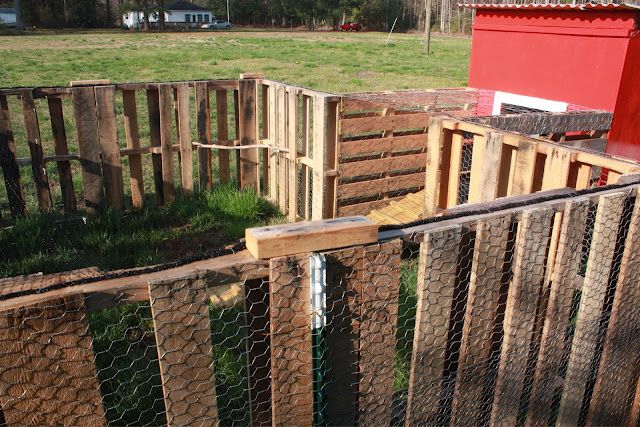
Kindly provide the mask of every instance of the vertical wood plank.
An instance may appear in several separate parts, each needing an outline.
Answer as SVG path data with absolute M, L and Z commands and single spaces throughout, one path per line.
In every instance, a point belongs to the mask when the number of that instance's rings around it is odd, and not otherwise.
M 147 101 L 149 121 L 150 141 L 151 147 L 161 147 L 160 116 L 159 91 L 158 86 L 147 88 Z M 156 203 L 159 205 L 163 205 L 165 201 L 163 184 L 162 163 L 162 155 L 153 153 L 152 156 L 152 164 L 156 197 Z
M 277 146 L 278 140 L 278 119 L 277 84 L 271 83 L 268 90 L 269 98 L 269 128 L 268 126 L 270 144 Z M 269 197 L 274 204 L 278 204 L 278 163 L 280 153 L 271 153 L 269 160 Z
M 400 271 L 402 245 L 400 239 L 377 245 L 364 246 L 364 255 L 361 306 L 359 359 L 358 425 L 390 425 L 393 399 L 393 388 L 394 376 Z
M 160 84 L 159 89 L 160 129 L 160 138 L 162 170 L 162 184 L 164 200 L 164 204 L 172 203 L 175 199 L 173 151 L 173 126 L 172 122 L 173 104 L 172 88 L 170 84 Z
M 6 96 L 0 94 L 0 165 L 2 169 L 6 189 L 11 213 L 14 218 L 21 216 L 26 216 L 27 212 L 23 192 L 19 168 L 16 161 L 16 150 L 13 131 L 12 129 L 10 113 Z
M 542 184 L 542 191 L 566 187 L 569 175 L 569 170 L 571 158 L 571 153 L 567 150 L 558 147 L 554 147 L 547 154 L 544 168 L 544 172 Z
M 228 106 L 227 91 L 223 90 L 216 90 L 216 102 L 217 134 L 219 143 L 229 140 L 228 117 Z M 221 183 L 225 184 L 231 182 L 230 165 L 230 158 L 228 150 L 218 150 L 218 160 L 220 180 Z
M 234 90 L 233 94 L 234 100 L 234 106 L 235 128 L 235 134 L 237 139 L 241 138 L 240 137 L 240 115 L 239 94 L 239 90 Z M 235 154 L 236 174 L 236 180 L 240 188 L 241 182 L 241 169 L 240 162 L 241 158 L 240 156 L 240 152 L 236 150 Z
M 271 365 L 273 426 L 313 426 L 313 405 L 311 335 L 311 312 L 308 256 L 299 256 L 276 258 L 270 260 L 270 301 Z
M 636 379 L 636 384 L 635 395 L 632 400 L 631 405 L 630 412 L 628 417 L 625 421 L 625 426 L 632 427 L 636 427 L 640 419 L 640 379 Z
M 327 137 L 325 125 L 327 118 L 327 100 L 322 96 L 317 95 L 313 101 L 313 142 L 312 146 L 313 156 L 312 183 L 312 220 L 317 220 L 324 219 L 324 214 L 326 187 L 326 180 L 325 176 L 326 164 L 326 149 L 325 145 Z
M 269 139 L 270 131 L 270 118 L 269 120 L 270 113 L 269 86 L 262 84 L 260 85 L 261 91 L 262 117 L 262 131 L 260 135 L 261 139 Z M 261 187 L 263 196 L 269 194 L 270 188 L 270 168 L 269 170 L 270 152 L 269 148 L 262 150 L 262 165 L 263 171 L 261 175 L 263 180 Z
M 297 114 L 298 116 L 298 97 L 296 89 L 291 88 L 289 92 L 288 105 L 288 143 L 287 147 L 289 151 L 287 156 L 288 170 L 288 215 L 289 221 L 294 222 L 298 221 L 298 172 L 297 159 L 298 125 Z
M 200 425 L 198 426 L 217 425 L 218 420 L 209 311 L 209 304 L 205 279 L 194 277 L 180 280 L 170 279 L 160 282 L 149 283 L 149 292 L 156 339 L 167 421 L 167 426 Z
M 565 334 L 571 320 L 571 311 L 574 295 L 578 287 L 578 275 L 580 268 L 582 248 L 590 203 L 588 199 L 577 199 L 567 203 L 564 210 L 556 258 L 551 278 L 551 284 L 538 355 L 528 407 L 526 426 L 544 426 L 548 425 L 553 396 L 557 389 L 553 386 L 565 356 Z
M 83 181 L 83 191 L 86 211 L 91 214 L 96 213 L 102 208 L 103 198 L 103 178 L 101 165 L 96 103 L 95 93 L 93 87 L 73 87 L 71 89 L 74 107 L 74 111 Z
M 576 425 L 578 421 L 586 385 L 590 377 L 591 365 L 594 356 L 599 335 L 599 322 L 603 307 L 610 275 L 617 238 L 617 233 L 626 197 L 626 193 L 616 193 L 609 195 L 602 196 L 599 201 L 584 282 L 582 288 L 575 329 L 558 415 L 558 424 L 565 425 Z
M 518 149 L 516 153 L 515 175 L 513 177 L 513 184 L 510 196 L 518 196 L 524 194 L 531 194 L 533 187 L 533 175 L 535 171 L 536 163 L 536 156 L 538 152 L 538 143 L 526 139 L 522 139 L 518 141 Z
M 358 369 L 358 360 L 360 344 L 360 324 L 361 300 L 364 258 L 364 249 L 360 246 L 326 253 L 326 321 L 325 334 L 327 343 L 326 364 L 328 368 L 325 376 L 326 414 L 328 425 L 357 425 Z
M 499 173 L 497 180 L 496 197 L 504 197 L 509 195 L 513 185 L 512 184 L 515 173 L 514 169 L 516 162 L 517 152 L 515 147 L 505 144 L 501 147 L 501 157 L 499 165 Z
M 279 85 L 277 88 L 277 127 L 278 131 L 277 135 L 276 146 L 282 149 L 286 149 L 287 145 L 288 129 L 287 98 L 284 86 Z M 288 182 L 287 175 L 288 171 L 287 162 L 287 157 L 285 151 L 276 153 L 278 169 L 278 206 L 281 212 L 287 215 L 288 206 L 288 202 L 287 198 L 288 194 L 287 188 Z
M 201 145 L 211 145 L 211 121 L 209 92 L 207 82 L 200 81 L 195 83 L 196 122 L 198 141 Z M 211 149 L 203 147 L 198 147 L 199 171 L 199 187 L 201 191 L 209 191 L 212 187 L 212 172 Z
M 240 145 L 253 145 L 257 144 L 257 91 L 256 80 L 239 80 L 238 103 L 239 113 L 238 120 Z M 252 188 L 259 192 L 258 167 L 258 154 L 257 149 L 245 149 L 240 151 L 240 182 L 241 188 Z
M 584 164 L 580 164 L 577 172 L 576 185 L 576 189 L 579 190 L 591 187 L 591 183 L 592 171 L 591 166 Z
M 442 153 L 442 148 L 445 136 L 441 119 L 433 118 L 432 117 L 428 128 L 426 160 L 425 187 L 425 195 L 424 218 L 434 217 L 437 212 L 438 204 L 440 197 L 439 193 L 440 189 L 440 172 Z
M 117 120 L 115 108 L 115 86 L 111 85 L 109 86 L 98 86 L 94 88 L 95 92 L 97 113 L 99 129 L 99 136 L 102 167 L 104 179 L 106 200 L 113 209 L 121 211 L 124 207 L 124 196 L 122 168 L 117 129 Z
M 83 295 L 74 295 L 24 307 L 0 314 L 0 367 L 0 404 L 8 425 L 59 425 L 102 426 L 106 425 L 92 347 L 92 340 L 86 315 Z
M 494 132 L 489 132 L 481 138 L 479 135 L 474 136 L 469 196 L 468 203 L 475 203 L 491 201 L 496 198 L 497 193 L 502 151 L 502 142 L 503 138 L 502 134 Z
M 437 423 L 438 412 L 442 388 L 451 311 L 458 271 L 458 261 L 462 236 L 462 227 L 455 225 L 425 234 L 424 240 L 421 245 L 418 272 L 418 297 L 408 397 L 405 425 L 409 426 Z
M 323 205 L 323 218 L 333 218 L 337 217 L 337 188 L 338 176 L 337 176 L 340 141 L 338 119 L 340 112 L 339 110 L 341 103 L 334 100 L 330 101 L 326 100 L 326 112 L 324 125 L 325 141 L 324 139 L 325 155 L 324 167 L 325 185 L 325 191 Z
M 513 278 L 508 292 L 504 320 L 504 334 L 491 414 L 490 425 L 517 425 L 520 401 L 524 386 L 527 365 L 541 287 L 543 282 L 545 269 L 545 258 L 554 211 L 548 208 L 535 208 L 524 212 L 518 228 L 513 265 Z
M 132 149 L 137 149 L 141 147 L 140 143 L 138 119 L 136 100 L 136 92 L 133 90 L 122 90 L 123 102 L 123 109 L 125 133 L 127 148 Z M 140 154 L 132 154 L 128 156 L 130 172 L 130 187 L 133 207 L 142 207 L 144 204 L 144 182 L 142 164 L 142 158 Z
M 40 210 L 47 211 L 52 209 L 52 198 L 45 166 L 43 149 L 35 102 L 34 102 L 32 90 L 24 90 L 22 93 L 22 100 L 24 123 L 27 135 L 27 141 L 31 157 L 31 166 L 36 188 L 38 202 Z
M 193 168 L 192 149 L 189 99 L 190 91 L 188 83 L 181 83 L 177 85 L 177 98 L 178 130 L 180 149 L 180 160 L 181 182 L 182 191 L 184 196 L 192 196 L 194 187 L 193 182 Z
M 640 200 L 636 194 L 634 209 L 630 219 L 609 321 L 587 420 L 587 425 L 623 425 L 629 414 L 636 386 L 638 367 L 640 363 L 640 312 L 637 306 L 640 299 L 640 254 L 638 250 L 640 246 Z
M 477 224 L 466 309 L 463 326 L 454 396 L 452 407 L 452 425 L 480 425 L 483 410 L 486 406 L 485 391 L 489 383 L 488 369 L 495 338 L 493 334 L 494 323 L 498 309 L 501 289 L 503 285 L 504 266 L 507 246 L 512 219 L 511 215 L 481 221 Z
M 451 155 L 449 169 L 449 180 L 447 196 L 446 208 L 450 208 L 456 206 L 458 203 L 458 193 L 460 181 L 460 173 L 462 164 L 463 136 L 461 132 L 453 132 L 452 137 Z
M 63 112 L 63 107 L 61 97 L 49 96 L 47 98 L 52 130 L 55 146 L 55 155 L 68 155 L 68 147 Z M 68 161 L 57 161 L 57 167 L 63 200 L 64 210 L 68 213 L 74 213 L 76 210 L 76 200 L 70 162 Z
M 303 108 L 302 117 L 303 121 L 302 130 L 303 134 L 302 141 L 303 146 L 302 151 L 303 155 L 309 157 L 311 144 L 312 132 L 311 126 L 312 118 L 312 102 L 310 96 L 304 95 L 303 98 Z M 303 198 L 302 209 L 304 220 L 311 220 L 311 208 L 310 204 L 311 190 L 310 180 L 311 176 L 311 171 L 307 165 L 303 165 L 302 180 L 302 185 L 300 193 Z

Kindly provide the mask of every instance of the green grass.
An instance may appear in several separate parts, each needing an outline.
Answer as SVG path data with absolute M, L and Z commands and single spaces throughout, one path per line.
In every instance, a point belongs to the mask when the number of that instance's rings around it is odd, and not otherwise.
M 263 72 L 267 77 L 330 92 L 342 92 L 466 86 L 471 39 L 458 37 L 433 37 L 430 57 L 423 55 L 420 34 L 393 34 L 389 45 L 385 45 L 387 34 L 374 32 L 354 33 L 295 31 L 275 32 L 201 32 L 149 34 L 126 31 L 34 34 L 26 36 L 0 36 L 0 54 L 4 60 L 0 71 L 0 87 L 24 86 L 68 85 L 69 80 L 107 78 L 114 82 L 187 80 L 200 79 L 235 78 L 242 72 Z
M 278 216 L 277 209 L 251 191 L 239 191 L 227 186 L 219 186 L 212 192 L 196 194 L 192 199 L 181 199 L 166 207 L 160 208 L 152 207 L 120 213 L 111 211 L 99 216 L 86 218 L 86 224 L 77 218 L 68 218 L 58 215 L 36 215 L 20 220 L 12 227 L 0 230 L 0 277 L 39 272 L 50 273 L 91 266 L 95 266 L 108 270 L 147 265 L 180 258 L 218 247 L 234 241 L 243 236 L 245 228 L 265 224 Z

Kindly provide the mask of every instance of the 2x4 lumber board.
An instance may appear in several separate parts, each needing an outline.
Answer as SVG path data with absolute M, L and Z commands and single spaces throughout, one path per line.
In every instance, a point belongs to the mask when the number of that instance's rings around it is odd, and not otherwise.
M 173 121 L 172 117 L 173 107 L 173 98 L 172 94 L 173 90 L 169 84 L 159 85 L 160 135 L 160 142 L 161 150 L 163 200 L 163 204 L 172 203 L 175 199 L 174 175 L 173 152 L 172 148 L 173 144 Z
M 159 94 L 159 89 L 157 87 L 147 89 L 146 93 L 147 97 L 147 104 L 149 123 L 149 130 L 150 144 L 152 148 L 161 147 L 160 115 Z M 156 202 L 159 206 L 164 204 L 163 174 L 162 167 L 162 155 L 159 153 L 152 153 L 152 165 L 156 198 Z
M 503 327 L 504 333 L 491 413 L 490 425 L 517 425 L 520 399 L 524 389 L 525 377 L 541 287 L 543 282 L 545 269 L 545 255 L 548 247 L 550 230 L 554 214 L 554 209 L 541 207 L 524 211 L 518 227 L 512 271 L 513 275 L 507 296 Z
M 236 253 L 194 262 L 176 268 L 148 273 L 135 274 L 135 269 L 129 270 L 133 275 L 106 279 L 89 283 L 49 289 L 40 287 L 39 283 L 34 283 L 32 292 L 26 293 L 20 296 L 10 297 L 3 292 L 0 304 L 0 312 L 6 311 L 55 298 L 76 295 L 82 293 L 86 295 L 87 310 L 94 311 L 135 302 L 148 302 L 149 298 L 148 287 L 149 282 L 161 281 L 167 277 L 188 277 L 197 272 L 204 274 L 208 288 L 215 288 L 233 283 L 257 279 L 265 279 L 269 274 L 266 262 L 255 259 L 247 250 Z
M 62 98 L 52 96 L 47 98 L 53 138 L 54 138 L 56 156 L 64 156 L 68 155 L 68 147 L 63 112 Z M 74 188 L 70 162 L 67 160 L 57 161 L 57 167 L 62 196 L 65 213 L 72 213 L 76 211 L 76 198 Z
M 202 425 L 217 425 L 218 419 L 209 309 L 209 300 L 205 281 L 197 276 L 192 278 L 168 279 L 158 282 L 149 283 L 150 306 L 153 320 L 167 421 L 167 426 Z
M 485 391 L 490 384 L 489 365 L 495 338 L 493 332 L 496 315 L 498 311 L 500 295 L 504 280 L 504 267 L 511 223 L 513 219 L 511 214 L 480 221 L 477 225 L 471 267 L 470 279 L 459 354 L 457 375 L 452 406 L 452 425 L 480 425 L 486 404 Z
M 589 188 L 591 184 L 592 174 L 592 170 L 591 166 L 575 162 L 571 164 L 569 181 L 569 185 L 571 185 L 573 178 L 571 177 L 575 176 L 575 189 L 578 190 Z
M 106 425 L 92 346 L 92 341 L 85 309 L 84 296 L 80 294 L 72 296 L 53 299 L 5 312 L 0 315 L 0 363 L 3 368 L 0 378 L 0 402 L 6 422 L 11 425 L 59 425 L 102 426 Z
M 378 237 L 378 227 L 365 217 L 347 217 L 291 224 L 286 224 L 256 228 L 245 229 L 246 245 L 248 250 L 256 258 L 263 259 L 290 255 L 308 252 L 314 252 L 376 242 Z
M 312 148 L 313 152 L 312 185 L 312 197 L 311 220 L 320 220 L 325 218 L 324 212 L 327 181 L 324 173 L 327 169 L 326 147 L 327 133 L 326 124 L 328 113 L 328 102 L 323 96 L 316 96 L 313 100 L 313 127 Z M 340 173 L 342 177 L 343 170 L 341 165 Z
M 97 86 L 95 90 L 97 113 L 99 128 L 99 137 L 101 153 L 101 159 L 106 192 L 105 192 L 107 201 L 112 208 L 116 210 L 122 210 L 124 207 L 124 196 L 122 168 L 118 137 L 118 127 L 115 106 L 115 86 Z
M 535 161 L 537 153 L 537 143 L 526 139 L 522 139 L 517 147 L 513 183 L 511 189 L 511 196 L 529 194 L 532 192 L 534 177 L 535 165 Z
M 379 138 L 352 140 L 340 142 L 340 154 L 342 157 L 364 155 L 381 152 L 395 152 L 410 151 L 426 149 L 427 145 L 427 134 L 417 134 L 415 135 L 410 135 L 396 136 L 384 138 Z
M 257 86 L 255 80 L 240 80 L 238 94 L 238 114 L 239 137 L 241 145 L 257 145 Z M 240 183 L 242 188 L 252 188 L 259 192 L 258 161 L 258 154 L 257 149 L 245 149 L 240 151 L 239 157 L 240 159 Z
M 190 90 L 188 85 L 185 83 L 177 86 L 176 93 L 177 99 L 178 129 L 180 152 L 180 162 L 181 182 L 182 192 L 184 196 L 191 196 L 194 190 L 193 179 L 193 170 L 192 147 L 191 135 L 190 114 Z
M 452 172 L 450 169 L 451 162 L 453 133 L 448 130 L 444 130 L 444 143 L 442 147 L 438 181 L 439 181 L 438 201 L 438 205 L 441 209 L 447 206 L 449 195 L 449 186 L 450 176 Z M 453 191 L 457 193 L 457 189 Z
M 16 149 L 12 127 L 10 112 L 6 96 L 0 94 L 0 165 L 2 169 L 10 209 L 12 217 L 25 216 L 27 212 L 23 192 L 19 168 L 16 162 Z
M 401 156 L 359 161 L 355 162 L 339 164 L 339 173 L 340 177 L 345 178 L 377 174 L 381 174 L 405 170 L 418 170 L 424 168 L 428 157 L 428 153 L 410 154 Z
M 312 133 L 311 127 L 313 111 L 311 97 L 303 95 L 302 100 L 302 144 L 301 151 L 305 156 L 309 156 L 310 152 Z M 302 165 L 302 184 L 300 190 L 301 197 L 303 198 L 302 203 L 302 212 L 304 220 L 310 220 L 311 212 L 311 188 L 310 181 L 312 174 L 310 167 L 307 165 Z
M 360 344 L 360 323 L 362 280 L 364 258 L 362 245 L 324 254 L 326 262 L 326 325 L 324 329 L 326 340 L 326 364 L 332 368 L 326 371 L 325 387 L 326 421 L 328 425 L 357 425 L 358 371 L 358 359 Z
M 324 218 L 333 218 L 337 217 L 337 193 L 338 177 L 337 173 L 338 167 L 338 160 L 340 155 L 339 148 L 340 137 L 338 133 L 339 122 L 339 103 L 334 100 L 327 100 L 325 128 L 325 175 L 326 179 L 323 212 Z
M 27 141 L 31 158 L 31 166 L 35 185 L 39 208 L 43 211 L 47 211 L 52 209 L 52 203 L 51 192 L 43 158 L 44 156 L 42 142 L 35 103 L 33 96 L 32 91 L 28 90 L 22 93 L 22 101 L 24 124 L 27 135 Z
M 297 161 L 298 131 L 298 110 L 299 108 L 297 92 L 291 89 L 288 94 L 288 151 L 287 155 L 288 171 L 288 215 L 289 221 L 295 222 L 298 218 L 298 165 Z
M 591 366 L 600 334 L 599 320 L 604 306 L 613 260 L 617 239 L 618 228 L 623 214 L 626 197 L 626 193 L 619 192 L 600 197 L 597 210 L 585 277 L 582 290 L 571 348 L 558 415 L 558 423 L 564 425 L 576 425 L 578 422 L 585 389 L 591 375 Z
M 211 118 L 209 94 L 209 90 L 206 82 L 199 81 L 195 83 L 196 124 L 198 141 L 200 144 L 211 145 Z M 211 149 L 199 146 L 198 148 L 199 180 L 199 186 L 200 190 L 210 191 L 212 187 L 212 174 Z
M 343 118 L 340 122 L 340 133 L 342 136 L 363 134 L 387 131 L 391 130 L 395 131 L 415 129 L 425 129 L 428 127 L 431 114 L 427 113 L 412 113 L 408 114 L 396 114 L 388 116 L 367 117 L 357 118 Z
M 398 240 L 388 242 L 364 247 L 364 258 L 359 329 L 360 335 L 358 376 L 359 380 L 358 405 L 358 425 L 390 425 L 392 413 L 398 307 L 402 242 Z
M 73 270 L 60 273 L 56 273 L 44 275 L 39 273 L 11 277 L 0 279 L 0 297 L 5 297 L 17 293 L 27 293 L 52 286 L 56 286 L 72 280 L 76 280 L 101 276 L 105 273 L 97 267 L 88 267 L 86 268 Z
M 571 310 L 578 283 L 574 278 L 580 269 L 583 242 L 590 204 L 589 199 L 583 198 L 568 201 L 564 209 L 556 260 L 554 264 L 547 308 L 544 318 L 544 323 L 529 402 L 526 426 L 547 426 L 554 395 L 557 389 L 552 386 L 561 367 L 565 354 L 565 334 L 571 318 Z
M 136 92 L 132 90 L 122 90 L 123 104 L 123 114 L 127 149 L 137 150 L 141 148 L 139 132 L 138 118 L 136 100 Z M 144 182 L 142 164 L 142 158 L 140 154 L 129 154 L 130 184 L 132 203 L 133 207 L 140 207 L 144 206 Z
M 468 203 L 474 203 L 485 202 L 496 198 L 497 193 L 502 151 L 503 139 L 503 135 L 495 132 L 489 132 L 483 136 L 474 136 L 469 194 Z
M 228 104 L 227 91 L 220 91 L 216 91 L 216 108 L 217 134 L 219 143 L 222 141 L 228 140 L 229 136 L 228 115 Z M 220 182 L 224 184 L 229 183 L 231 179 L 230 166 L 230 154 L 228 150 L 218 150 L 218 172 L 220 176 Z
M 438 424 L 439 405 L 445 380 L 444 374 L 447 351 L 447 345 L 454 291 L 458 276 L 458 262 L 463 231 L 461 226 L 455 225 L 424 234 L 424 239 L 421 244 L 418 271 L 418 298 L 409 385 L 405 425 L 409 426 L 429 424 Z
M 636 303 L 640 298 L 640 282 L 637 275 L 640 270 L 640 255 L 637 249 L 640 245 L 640 201 L 636 195 L 634 207 L 631 215 L 623 253 L 608 326 L 587 419 L 587 425 L 623 425 L 629 416 L 631 401 L 635 393 L 635 385 L 640 352 L 640 338 L 637 327 L 640 322 L 640 314 Z
M 101 210 L 103 203 L 103 177 L 101 163 L 97 113 L 95 93 L 93 87 L 75 87 L 71 89 L 73 102 L 80 160 L 83 182 L 83 192 L 86 212 L 93 214 Z
M 269 117 L 271 113 L 270 109 L 269 92 L 269 86 L 261 84 L 259 85 L 261 96 L 261 106 L 260 123 L 261 127 L 260 138 L 264 140 L 268 140 L 270 136 L 270 128 L 269 130 L 270 122 Z M 270 172 L 269 168 L 270 152 L 269 148 L 262 151 L 261 165 L 262 169 L 261 174 L 263 182 L 261 189 L 261 195 L 266 196 L 270 195 Z
M 395 176 L 384 178 L 352 183 L 339 184 L 337 190 L 338 200 L 370 196 L 380 194 L 385 194 L 397 191 L 423 188 L 425 184 L 425 173 L 414 173 L 412 174 Z
M 571 156 L 569 151 L 563 149 L 554 147 L 547 154 L 545 162 L 542 186 L 542 190 L 546 190 L 566 187 L 569 175 L 569 169 L 571 161 Z
M 442 162 L 442 148 L 446 143 L 444 130 L 442 126 L 442 120 L 433 118 L 428 126 L 427 151 L 425 155 L 425 189 L 424 194 L 425 198 L 424 205 L 424 216 L 429 217 L 434 216 L 439 206 L 440 197 L 439 193 L 441 189 L 440 182 Z
M 272 404 L 272 422 L 274 426 L 290 426 L 311 427 L 313 423 L 313 391 L 312 352 L 311 313 L 309 256 L 305 254 L 296 256 L 274 258 L 270 260 L 270 317 Z
M 276 85 L 270 85 L 268 88 L 268 103 L 269 107 L 268 126 L 269 137 L 267 138 L 275 145 L 277 145 L 279 138 L 278 128 L 279 124 L 278 117 L 278 91 Z M 269 158 L 269 164 L 268 171 L 269 177 L 268 181 L 269 185 L 269 197 L 271 201 L 277 204 L 278 200 L 279 183 L 278 178 L 279 176 L 278 171 L 279 153 L 272 153 Z
M 460 181 L 460 174 L 462 166 L 463 136 L 461 132 L 453 132 L 451 142 L 451 152 L 449 166 L 449 178 L 448 183 L 446 204 L 445 207 L 450 208 L 458 204 L 458 193 Z

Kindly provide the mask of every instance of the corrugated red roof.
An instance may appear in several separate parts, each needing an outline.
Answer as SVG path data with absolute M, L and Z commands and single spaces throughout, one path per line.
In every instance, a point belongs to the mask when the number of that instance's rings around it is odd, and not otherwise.
M 640 4 L 628 3 L 595 3 L 573 4 L 558 4 L 538 3 L 516 4 L 499 4 L 488 2 L 486 3 L 480 2 L 478 3 L 460 3 L 457 5 L 464 7 L 474 9 L 507 9 L 530 10 L 606 10 L 610 11 L 621 10 L 640 10 Z

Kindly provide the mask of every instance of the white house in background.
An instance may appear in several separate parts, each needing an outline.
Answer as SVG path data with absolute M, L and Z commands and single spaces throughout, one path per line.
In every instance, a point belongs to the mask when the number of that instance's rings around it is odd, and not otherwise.
M 0 8 L 0 25 L 4 25 L 10 27 L 15 27 L 16 25 L 16 14 L 14 9 L 12 8 Z
M 164 14 L 165 18 L 165 22 L 167 26 L 182 27 L 199 27 L 203 24 L 211 22 L 216 19 L 212 12 L 205 8 L 186 1 L 177 1 L 166 6 Z M 142 28 L 144 24 L 144 11 L 130 11 L 123 15 L 123 24 L 129 28 Z M 159 19 L 158 12 L 154 11 L 149 13 L 149 20 L 152 25 L 156 25 Z

